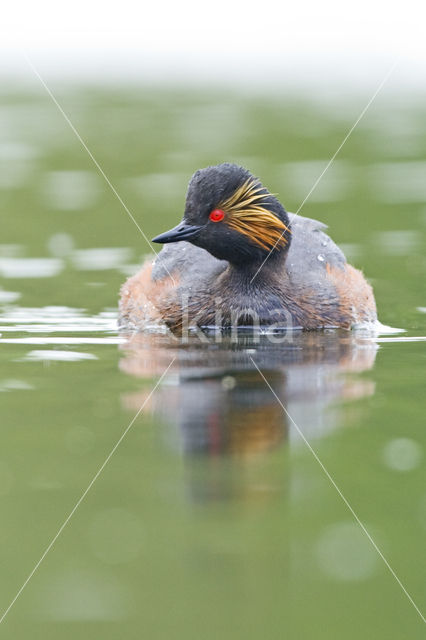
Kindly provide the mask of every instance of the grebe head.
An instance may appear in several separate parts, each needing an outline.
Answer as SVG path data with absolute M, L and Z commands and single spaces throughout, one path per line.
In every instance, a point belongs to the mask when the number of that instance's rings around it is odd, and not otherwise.
M 238 265 L 247 265 L 261 263 L 272 250 L 271 258 L 287 251 L 290 243 L 290 232 L 288 216 L 283 206 L 249 171 L 235 164 L 225 163 L 196 171 L 189 182 L 184 217 L 181 223 L 171 230 L 154 238 L 152 242 L 167 243 L 184 240 L 207 250 L 216 258 Z

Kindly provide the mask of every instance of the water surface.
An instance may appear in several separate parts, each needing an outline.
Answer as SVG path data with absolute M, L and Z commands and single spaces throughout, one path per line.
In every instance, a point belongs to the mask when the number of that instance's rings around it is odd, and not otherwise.
M 0 338 L 1 445 L 0 462 L 1 555 L 0 608 L 4 611 L 123 434 L 122 441 L 1 625 L 4 638 L 193 638 L 421 638 L 423 629 L 420 617 L 344 501 L 341 491 L 419 608 L 425 607 L 424 573 L 426 517 L 424 403 L 426 352 L 425 239 L 426 217 L 422 180 L 426 143 L 421 127 L 426 106 L 376 102 L 304 208 L 303 214 L 323 220 L 355 266 L 363 269 L 374 285 L 381 321 L 405 332 L 375 336 L 366 333 L 331 331 L 306 334 L 299 332 L 281 344 L 248 335 L 218 341 L 193 337 L 185 343 L 167 335 L 118 334 L 116 323 L 117 289 L 151 250 L 46 95 L 11 93 L 1 99 L 1 155 Z M 196 94 L 139 91 L 115 93 L 74 90 L 60 93 L 61 102 L 148 238 L 174 225 L 182 213 L 186 183 L 195 168 L 226 160 L 241 162 L 258 174 L 295 211 L 354 120 L 352 107 L 340 113 L 310 104 Z

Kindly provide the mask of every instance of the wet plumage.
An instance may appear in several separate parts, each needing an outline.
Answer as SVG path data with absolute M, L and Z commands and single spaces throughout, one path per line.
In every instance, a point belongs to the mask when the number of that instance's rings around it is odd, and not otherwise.
M 165 324 L 173 331 L 180 333 L 185 326 L 220 327 L 259 325 L 287 328 L 317 329 L 327 327 L 349 327 L 377 321 L 373 291 L 361 273 L 348 264 L 342 252 L 324 231 L 325 225 L 314 220 L 288 214 L 277 198 L 246 170 L 236 165 L 227 163 L 195 172 L 189 184 L 183 221 L 172 230 L 157 237 L 155 241 L 166 243 L 156 259 L 147 261 L 139 272 L 122 286 L 120 306 L 120 322 L 122 326 L 140 329 L 157 324 Z

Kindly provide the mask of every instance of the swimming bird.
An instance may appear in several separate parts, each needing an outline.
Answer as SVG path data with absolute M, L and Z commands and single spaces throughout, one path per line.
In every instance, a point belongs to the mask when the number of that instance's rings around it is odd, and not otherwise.
M 165 245 L 154 261 L 150 259 L 121 287 L 120 326 L 137 330 L 164 324 L 179 335 L 186 327 L 249 327 L 314 330 L 335 327 L 348 329 L 377 321 L 375 300 L 372 289 L 361 272 L 348 264 L 343 253 L 324 231 L 325 225 L 315 220 L 288 213 L 278 199 L 248 170 L 235 164 L 225 163 L 195 171 L 189 183 L 183 219 L 176 227 L 154 238 L 153 242 Z

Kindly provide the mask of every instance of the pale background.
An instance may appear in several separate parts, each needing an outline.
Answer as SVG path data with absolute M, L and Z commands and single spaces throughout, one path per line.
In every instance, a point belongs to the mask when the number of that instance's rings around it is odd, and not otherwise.
M 294 85 L 316 94 L 338 89 L 346 91 L 367 85 L 376 86 L 396 61 L 398 66 L 387 89 L 404 90 L 423 90 L 426 83 L 426 49 L 424 42 L 425 4 L 416 0 L 402 3 L 363 0 L 350 3 L 328 0 L 317 2 L 280 3 L 267 0 L 260 2 L 229 2 L 222 0 L 206 3 L 189 0 L 155 3 L 123 1 L 118 4 L 78 0 L 69 4 L 45 0 L 35 3 L 3 4 L 0 46 L 0 76 L 31 79 L 21 53 L 24 49 L 43 74 L 67 80 L 74 78 L 114 82 L 131 80 L 161 82 L 169 80 L 211 84 L 217 82 L 247 85 L 251 91 L 269 84 L 281 92 Z

